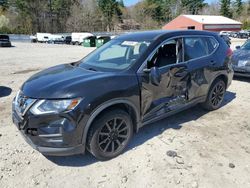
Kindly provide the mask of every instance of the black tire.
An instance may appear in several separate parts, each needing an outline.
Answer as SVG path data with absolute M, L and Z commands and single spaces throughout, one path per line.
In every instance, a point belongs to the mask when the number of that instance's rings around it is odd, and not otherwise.
M 133 135 L 133 124 L 129 114 L 122 110 L 118 109 L 114 109 L 103 114 L 93 123 L 88 134 L 87 143 L 88 144 L 87 148 L 97 159 L 102 160 L 108 160 L 113 158 L 121 154 L 124 150 L 130 141 Z
M 206 100 L 202 105 L 203 108 L 210 111 L 218 109 L 221 105 L 223 101 L 226 89 L 225 83 L 224 81 L 220 79 L 216 79 L 211 86 Z

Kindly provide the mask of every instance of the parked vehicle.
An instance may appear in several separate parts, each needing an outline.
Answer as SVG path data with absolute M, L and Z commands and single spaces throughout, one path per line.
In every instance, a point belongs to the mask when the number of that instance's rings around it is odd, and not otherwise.
M 220 33 L 218 34 L 223 35 L 230 36 L 231 32 L 229 31 L 220 31 Z
M 232 51 L 220 36 L 210 32 L 189 30 L 185 31 L 165 31 L 153 31 L 133 33 L 120 36 L 108 42 L 83 59 L 77 62 L 55 66 L 34 75 L 24 83 L 13 101 L 13 121 L 28 142 L 36 149 L 45 155 L 68 155 L 84 153 L 86 147 L 97 159 L 106 160 L 115 157 L 122 153 L 130 141 L 134 133 L 147 124 L 154 122 L 200 103 L 206 110 L 216 110 L 221 106 L 227 87 L 231 84 L 233 73 L 231 62 Z
M 72 44 L 75 45 L 82 45 L 84 39 L 95 35 L 91 34 L 93 33 L 89 33 L 86 32 L 82 33 L 72 33 L 71 37 L 72 35 Z
M 250 77 L 250 40 L 248 40 L 241 46 L 237 46 L 236 49 L 238 49 L 234 51 L 232 58 L 232 60 L 234 72 L 235 75 L 238 76 Z
M 44 43 L 48 42 L 51 37 L 51 34 L 49 33 L 38 33 L 36 34 L 37 42 Z
M 244 31 L 241 31 L 237 33 L 237 38 L 246 39 L 249 37 L 249 36 L 248 32 Z
M 12 46 L 8 35 L 0 35 L 0 47 L 11 47 Z
M 31 43 L 37 43 L 38 41 L 37 42 L 37 37 L 33 35 L 30 36 Z
M 238 34 L 238 32 L 231 32 L 230 35 L 230 37 L 237 38 Z
M 70 36 L 66 36 L 65 39 L 65 43 L 67 44 L 71 44 L 72 40 L 72 37 Z
M 56 34 L 52 34 L 49 36 L 49 40 L 46 42 L 53 44 L 64 44 L 65 43 L 65 39 L 63 35 Z

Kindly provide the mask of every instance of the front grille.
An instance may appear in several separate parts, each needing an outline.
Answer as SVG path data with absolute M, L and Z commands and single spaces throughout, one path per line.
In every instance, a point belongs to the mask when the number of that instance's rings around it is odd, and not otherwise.
M 34 99 L 29 98 L 24 95 L 21 91 L 19 91 L 15 99 L 15 108 L 18 114 L 22 117 L 23 117 L 29 108 L 33 105 L 36 100 Z

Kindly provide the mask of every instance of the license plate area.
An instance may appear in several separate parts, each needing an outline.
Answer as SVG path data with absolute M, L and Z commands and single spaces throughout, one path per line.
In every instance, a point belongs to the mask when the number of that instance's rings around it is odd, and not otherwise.
M 235 71 L 240 72 L 245 72 L 247 71 L 243 68 L 235 67 Z

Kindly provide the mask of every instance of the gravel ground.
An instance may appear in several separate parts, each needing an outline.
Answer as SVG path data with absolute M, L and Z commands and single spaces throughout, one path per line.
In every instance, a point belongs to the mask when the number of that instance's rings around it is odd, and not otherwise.
M 142 128 L 139 133 L 135 135 L 128 149 L 120 156 L 112 160 L 104 162 L 97 161 L 89 154 L 66 157 L 45 157 L 30 147 L 24 140 L 11 120 L 11 102 L 22 83 L 30 76 L 38 71 L 51 66 L 78 60 L 92 50 L 77 46 L 50 45 L 42 44 L 14 43 L 14 48 L 0 48 L 0 86 L 8 87 L 5 91 L 5 97 L 0 97 L 0 187 L 84 187 L 136 187 L 140 188 L 155 187 L 159 188 L 172 187 L 204 188 L 225 187 L 250 187 L 250 110 L 250 80 L 239 78 L 234 80 L 226 95 L 222 106 L 218 111 L 207 112 L 197 106 L 166 119 Z

